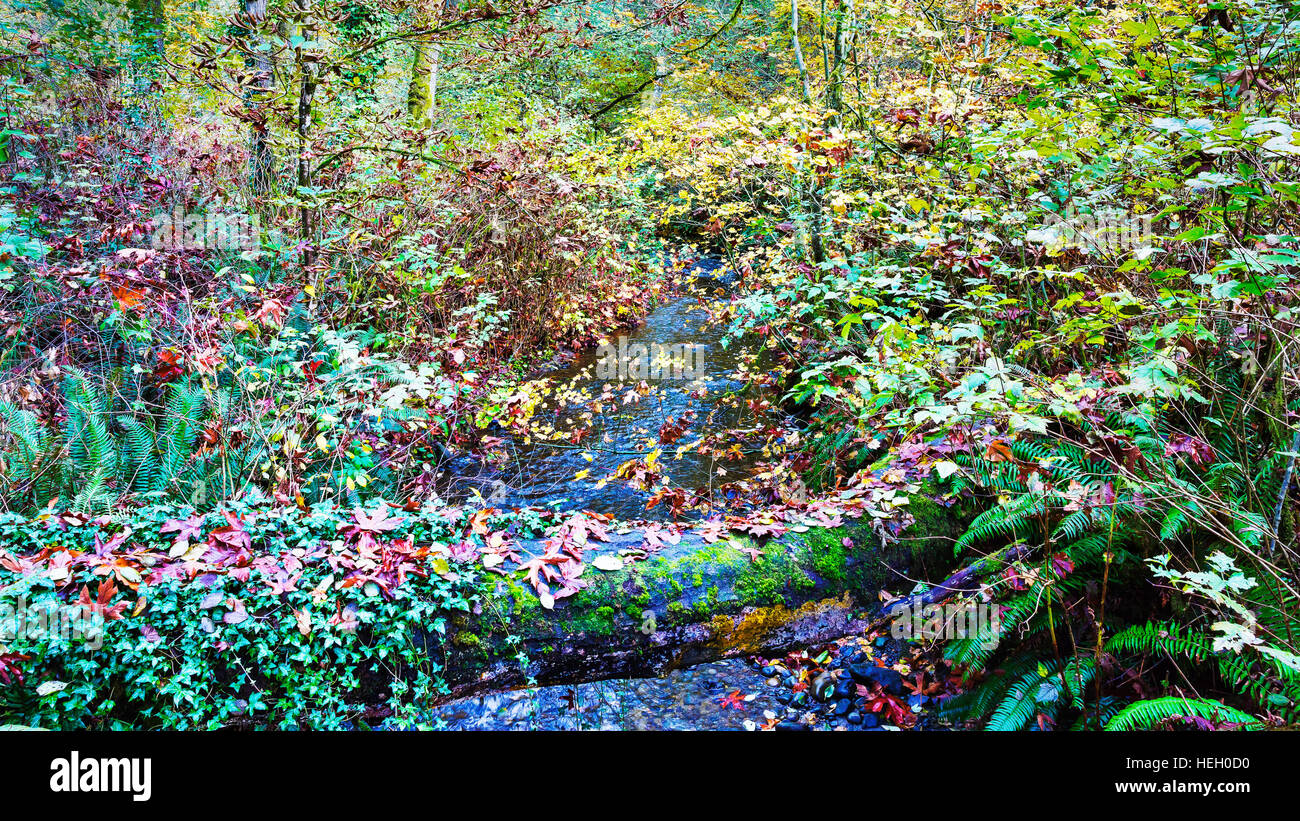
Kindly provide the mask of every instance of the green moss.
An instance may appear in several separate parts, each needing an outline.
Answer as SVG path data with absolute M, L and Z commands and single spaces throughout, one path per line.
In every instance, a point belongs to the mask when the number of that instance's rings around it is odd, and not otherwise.
M 844 589 L 848 582 L 849 549 L 843 545 L 844 536 L 842 529 L 814 528 L 801 535 L 801 542 L 805 557 L 819 576 L 838 589 Z

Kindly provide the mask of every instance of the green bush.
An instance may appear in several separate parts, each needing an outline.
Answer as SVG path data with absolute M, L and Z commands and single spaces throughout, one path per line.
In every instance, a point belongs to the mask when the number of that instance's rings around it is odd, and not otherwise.
M 319 505 L 309 511 L 244 504 L 206 515 L 167 505 L 94 518 L 69 513 L 27 517 L 0 515 L 0 673 L 8 672 L 9 684 L 0 683 L 0 723 L 50 728 L 124 728 L 211 729 L 232 726 L 334 729 L 386 722 L 397 727 L 420 724 L 420 705 L 448 690 L 440 672 L 446 618 L 473 607 L 473 570 L 451 563 L 445 547 L 463 528 L 463 512 L 431 508 L 398 517 L 384 510 L 374 515 Z M 96 613 L 82 636 L 15 630 L 14 614 L 48 607 L 87 613 L 81 602 Z

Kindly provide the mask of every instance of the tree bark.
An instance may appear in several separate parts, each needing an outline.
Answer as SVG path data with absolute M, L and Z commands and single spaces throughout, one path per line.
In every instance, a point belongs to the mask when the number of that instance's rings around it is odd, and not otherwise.
M 441 68 L 443 46 L 431 33 L 418 38 L 415 42 L 412 69 L 408 87 L 407 108 L 409 116 L 421 129 L 432 126 L 434 112 L 437 106 L 437 97 Z M 432 28 L 458 9 L 458 0 L 444 0 L 439 11 L 434 13 L 422 12 L 417 14 L 416 25 L 419 29 Z
M 844 96 L 843 92 L 845 71 L 849 61 L 850 45 L 853 40 L 853 33 L 856 25 L 854 0 L 844 0 L 836 25 L 834 49 L 834 58 L 828 82 L 827 101 L 828 107 L 835 112 L 833 123 L 842 126 L 843 120 Z
M 960 505 L 944 508 L 918 495 L 912 498 L 915 536 L 884 546 L 865 516 L 836 528 L 813 528 L 801 534 L 793 531 L 763 542 L 733 534 L 732 541 L 709 544 L 693 533 L 618 571 L 600 572 L 590 565 L 598 556 L 641 547 L 642 533 L 612 534 L 610 541 L 587 543 L 588 587 L 544 610 L 531 588 L 520 584 L 516 575 L 486 575 L 481 583 L 482 612 L 454 618 L 444 636 L 435 633 L 414 635 L 415 643 L 444 664 L 453 697 L 534 683 L 541 685 L 651 675 L 716 659 L 782 651 L 851 635 L 865 628 L 883 587 L 906 582 L 925 555 L 950 556 L 950 544 L 975 515 L 972 507 Z M 542 552 L 539 544 L 523 544 L 523 553 Z M 760 550 L 754 559 L 736 547 Z M 521 652 L 529 659 L 526 668 L 517 663 Z
M 316 73 L 317 65 L 311 54 L 305 53 L 303 47 L 298 47 L 298 65 L 300 78 L 296 130 L 298 145 L 297 176 L 298 196 L 304 198 L 303 190 L 312 186 L 311 162 L 309 154 L 312 111 L 317 81 Z M 304 268 L 311 266 L 317 259 L 314 209 L 304 201 L 299 207 L 301 240 L 303 249 L 302 260 Z M 308 43 L 316 38 L 316 26 L 311 20 L 311 0 L 297 0 L 297 9 L 301 17 L 301 35 Z
M 802 88 L 804 101 L 810 103 L 812 98 L 809 77 L 800 42 L 799 25 L 799 13 L 798 0 L 790 0 L 791 11 L 792 49 Z
M 264 201 L 270 192 L 273 179 L 275 159 L 268 139 L 269 131 L 265 116 L 260 112 L 254 112 L 250 138 L 250 179 L 254 202 Z M 269 96 L 274 82 L 274 66 L 270 52 L 259 48 L 263 41 L 260 36 L 251 36 L 248 45 L 250 54 L 245 63 L 253 74 L 252 89 L 246 96 L 246 105 L 251 111 Z M 266 15 L 266 0 L 244 0 L 243 7 L 253 26 L 260 29 L 264 24 Z

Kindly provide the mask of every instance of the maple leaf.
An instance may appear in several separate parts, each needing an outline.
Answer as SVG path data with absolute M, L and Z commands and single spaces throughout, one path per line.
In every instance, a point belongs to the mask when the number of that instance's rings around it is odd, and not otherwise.
M 239 599 L 233 597 L 226 602 L 229 608 L 222 618 L 223 622 L 230 625 L 236 625 L 246 621 L 249 617 L 244 605 Z
M 672 545 L 678 544 L 681 540 L 681 534 L 673 530 L 666 529 L 658 525 L 651 525 L 646 527 L 643 533 L 643 542 L 646 550 L 653 552 L 658 550 L 667 544 Z
M 360 625 L 360 622 L 355 605 L 349 605 L 345 607 L 340 603 L 336 611 L 336 614 L 327 621 L 329 625 L 335 627 L 340 631 L 346 633 L 355 633 Z
M 707 544 L 712 544 L 720 540 L 727 534 L 728 528 L 726 524 L 717 520 L 712 520 L 702 523 L 696 527 L 695 531 L 702 539 Z
M 297 590 L 296 584 L 300 577 L 283 573 L 277 577 L 273 577 L 269 582 L 269 592 L 273 595 L 278 597 Z
M 911 711 L 909 707 L 894 696 L 884 691 L 874 697 L 868 698 L 864 705 L 864 709 L 870 712 L 877 713 L 890 723 L 903 728 L 909 728 L 915 725 L 917 720 L 916 714 Z
M 148 293 L 147 289 L 139 288 L 127 283 L 115 283 L 110 285 L 110 289 L 114 297 L 123 308 L 133 308 L 140 304 L 140 303 Z
M 450 545 L 449 554 L 452 560 L 461 563 L 470 563 L 476 560 L 479 552 L 477 546 L 468 541 L 462 540 Z M 488 548 L 495 552 L 504 546 L 504 534 L 499 531 L 491 534 L 488 543 Z
M 779 536 L 785 533 L 787 529 L 784 524 L 769 519 L 765 521 L 761 518 L 752 520 L 744 519 L 733 521 L 731 525 L 733 529 L 749 533 L 757 538 L 762 538 Z
M 1007 461 L 1014 462 L 1016 460 L 1009 446 L 1004 441 L 993 441 L 987 446 L 985 454 L 985 459 L 993 463 Z
M 153 371 L 154 378 L 159 382 L 166 383 L 175 381 L 184 375 L 185 369 L 180 354 L 172 350 L 163 350 L 158 353 L 158 362 Z
M 297 628 L 303 636 L 309 636 L 312 631 L 312 627 L 310 615 L 305 609 L 293 610 Z
M 717 703 L 724 709 L 729 707 L 739 710 L 745 710 L 745 700 L 740 690 L 736 690 L 725 696 L 717 699 Z
M 182 519 L 169 519 L 165 521 L 160 529 L 160 533 L 176 533 L 172 548 L 169 554 L 172 558 L 183 555 L 189 550 L 191 540 L 201 538 L 205 516 L 198 514 Z
M 1074 570 L 1074 564 L 1071 558 L 1064 553 L 1058 552 L 1051 557 L 1051 566 L 1054 572 L 1060 577 L 1064 577 Z
M 353 512 L 357 530 L 372 533 L 378 533 L 392 531 L 403 523 L 405 519 L 398 517 L 388 517 L 388 505 L 381 501 L 373 513 L 367 513 L 359 507 Z
M 251 538 L 244 529 L 242 519 L 235 514 L 227 511 L 222 514 L 227 521 L 227 525 L 216 529 L 208 534 L 208 544 L 213 547 L 217 547 L 222 544 L 238 549 L 251 550 Z
M 99 583 L 96 597 L 92 600 L 88 586 L 82 586 L 78 602 L 87 618 L 97 614 L 107 621 L 121 619 L 128 605 L 125 601 L 111 607 L 107 606 L 117 594 L 117 589 L 113 578 L 109 577 Z
M 253 317 L 269 327 L 273 327 L 277 328 L 282 326 L 284 321 L 285 309 L 284 303 L 277 299 L 268 299 L 263 302 Z

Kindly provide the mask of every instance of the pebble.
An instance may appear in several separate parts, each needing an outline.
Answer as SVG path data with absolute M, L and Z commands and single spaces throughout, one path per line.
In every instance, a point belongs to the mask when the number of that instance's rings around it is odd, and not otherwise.
M 822 672 L 814 681 L 811 688 L 814 696 L 818 701 L 828 701 L 834 696 L 838 695 L 839 689 L 833 678 L 829 672 Z

